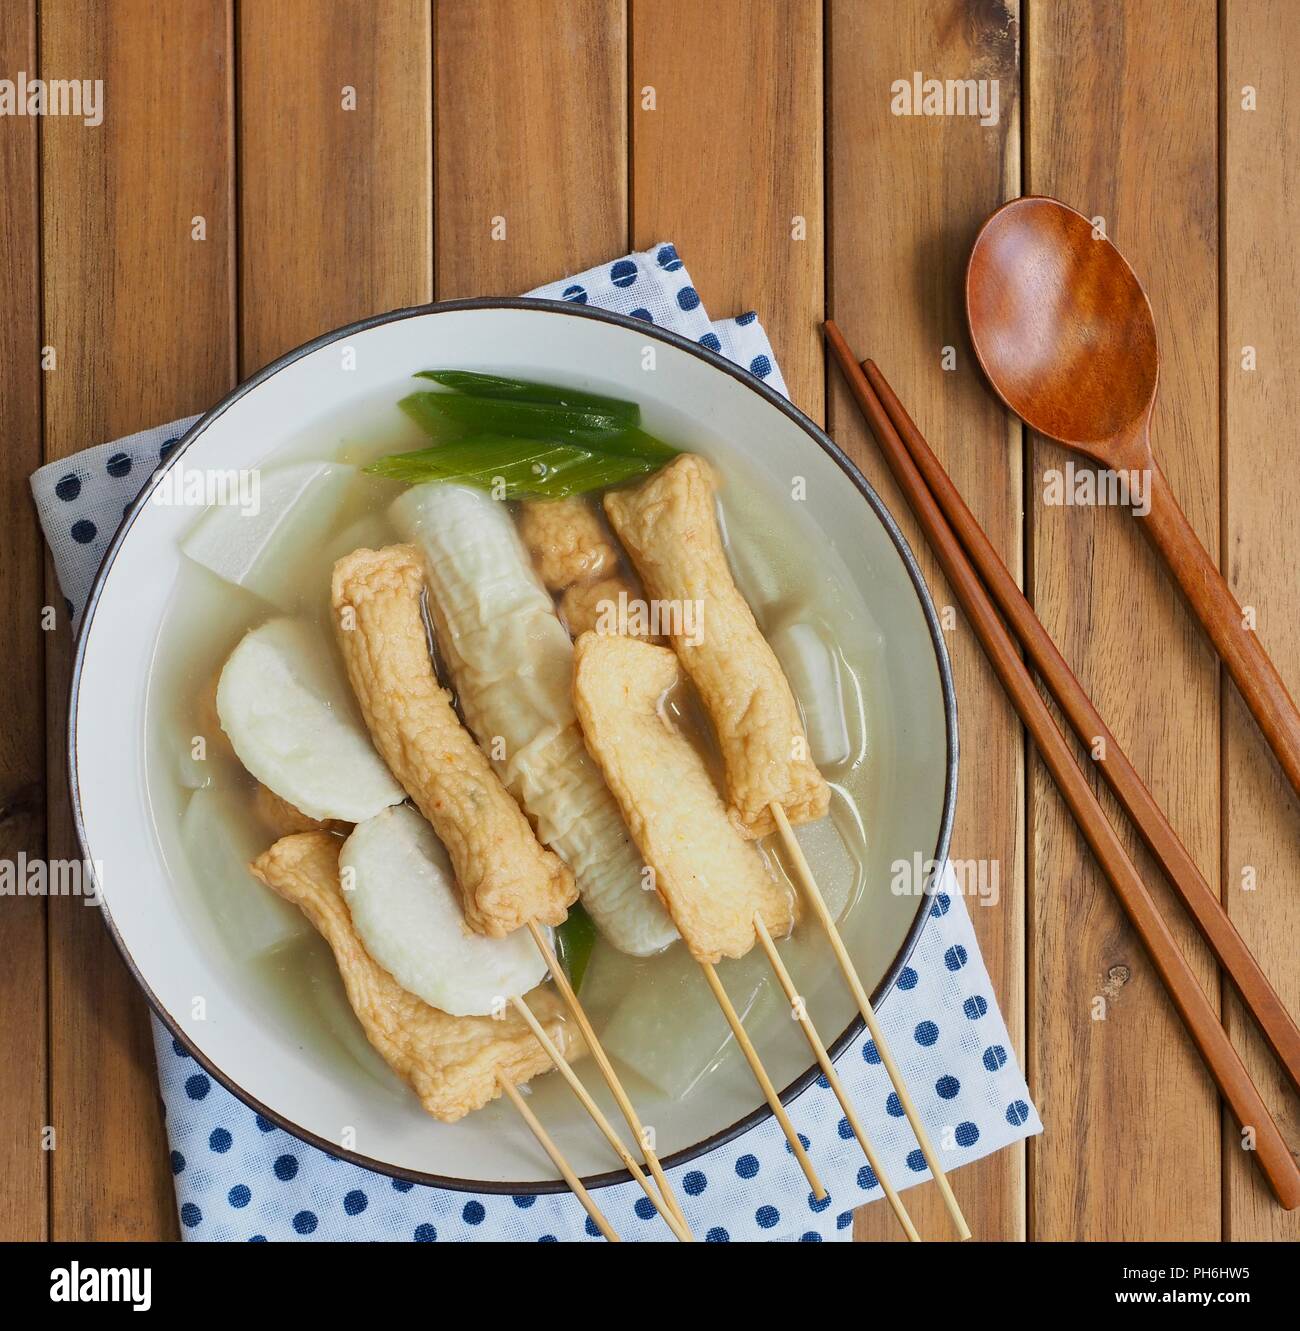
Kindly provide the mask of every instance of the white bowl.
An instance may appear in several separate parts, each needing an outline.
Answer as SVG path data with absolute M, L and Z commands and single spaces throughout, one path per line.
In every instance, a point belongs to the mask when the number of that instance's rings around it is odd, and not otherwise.
M 314 420 L 326 422 L 385 391 L 400 397 L 414 371 L 436 364 L 566 382 L 639 401 L 649 429 L 703 452 L 743 448 L 753 472 L 788 490 L 792 473 L 806 477 L 808 510 L 825 545 L 817 551 L 823 567 L 855 582 L 879 632 L 880 648 L 868 671 L 893 735 L 885 770 L 865 811 L 870 842 L 866 897 L 847 920 L 846 942 L 875 1001 L 884 1000 L 924 924 L 926 898 L 891 893 L 891 865 L 917 857 L 942 863 L 947 852 L 956 792 L 957 740 L 953 683 L 935 612 L 913 556 L 879 498 L 841 451 L 816 425 L 754 376 L 688 340 L 633 319 L 564 303 L 490 299 L 446 303 L 385 314 L 320 337 L 263 369 L 199 421 L 170 456 L 166 466 L 248 468 L 264 462 Z M 69 746 L 72 798 L 85 858 L 104 866 L 101 890 L 107 926 L 155 1010 L 201 1064 L 245 1102 L 298 1136 L 360 1164 L 415 1181 L 478 1191 L 553 1191 L 564 1187 L 508 1105 L 496 1104 L 452 1126 L 428 1119 L 408 1092 L 356 1063 L 320 1057 L 318 1033 L 293 1003 L 259 1004 L 164 857 L 164 833 L 152 815 L 146 780 L 146 697 L 161 624 L 183 557 L 177 548 L 194 510 L 147 503 L 150 485 L 130 511 L 107 554 L 86 611 L 72 683 Z M 751 1127 L 770 1113 L 742 1065 L 738 1073 L 710 1076 L 680 1101 L 635 1095 L 667 1164 L 685 1160 Z M 546 1123 L 591 1186 L 624 1181 L 582 1111 L 561 1089 L 543 1100 Z M 812 1083 L 817 1071 L 793 1022 L 759 1051 L 787 1102 Z M 810 1010 L 840 1053 L 862 1024 L 827 954 L 825 984 L 810 996 Z

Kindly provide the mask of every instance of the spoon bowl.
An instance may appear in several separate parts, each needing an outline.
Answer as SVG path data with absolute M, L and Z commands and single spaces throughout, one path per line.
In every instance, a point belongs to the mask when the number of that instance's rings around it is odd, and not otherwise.
M 1025 197 L 1006 204 L 987 220 L 976 239 L 967 268 L 966 296 L 972 342 L 983 371 L 1004 403 L 1036 431 L 1111 466 L 1119 464 L 1120 443 L 1143 435 L 1156 396 L 1158 357 L 1153 313 L 1144 289 L 1122 254 L 1086 217 L 1053 198 Z

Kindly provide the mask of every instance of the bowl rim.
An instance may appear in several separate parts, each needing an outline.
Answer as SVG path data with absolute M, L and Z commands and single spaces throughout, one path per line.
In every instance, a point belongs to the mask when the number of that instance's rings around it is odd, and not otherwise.
M 218 417 L 251 391 L 302 358 L 334 342 L 383 325 L 432 314 L 466 311 L 533 310 L 607 323 L 669 345 L 707 363 L 755 393 L 797 425 L 839 468 L 885 529 L 904 566 L 926 620 L 940 680 L 945 724 L 945 788 L 936 848 L 930 860 L 939 867 L 946 864 L 955 815 L 959 753 L 956 692 L 950 662 L 935 606 L 917 561 L 902 531 L 866 477 L 827 432 L 786 398 L 747 369 L 687 337 L 633 316 L 567 301 L 526 297 L 474 297 L 409 306 L 367 317 L 329 331 L 290 350 L 253 373 L 192 424 L 133 501 L 108 546 L 89 593 L 76 642 L 70 680 L 66 747 L 68 782 L 75 832 L 85 860 L 91 862 L 82 810 L 76 748 L 79 689 L 86 650 L 100 597 L 127 534 L 163 476 Z M 214 1079 L 248 1107 L 288 1133 L 330 1155 L 391 1178 L 452 1191 L 504 1195 L 542 1195 L 568 1192 L 562 1179 L 518 1182 L 462 1179 L 410 1169 L 343 1148 L 298 1125 L 234 1082 L 201 1051 L 153 992 L 113 920 L 106 893 L 99 892 L 98 904 L 107 932 L 150 1007 L 174 1039 Z M 899 950 L 870 996 L 873 1009 L 882 1006 L 912 954 L 929 917 L 937 873 L 918 898 L 917 911 Z M 745 1116 L 696 1143 L 661 1158 L 666 1170 L 702 1157 L 751 1131 L 773 1115 L 766 1101 Z M 782 1105 L 789 1106 L 820 1076 L 816 1061 L 778 1093 Z M 859 1012 L 829 1046 L 829 1056 L 835 1061 L 866 1026 Z M 631 1172 L 622 1168 L 581 1178 L 588 1190 L 632 1182 Z

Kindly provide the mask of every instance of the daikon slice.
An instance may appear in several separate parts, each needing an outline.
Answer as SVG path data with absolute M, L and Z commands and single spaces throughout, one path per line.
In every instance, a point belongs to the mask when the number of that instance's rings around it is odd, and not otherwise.
M 274 619 L 247 634 L 228 659 L 218 683 L 216 704 L 220 722 L 244 768 L 276 794 L 312 818 L 360 822 L 405 799 L 405 793 L 374 748 L 342 672 L 324 635 L 300 620 Z
M 358 825 L 344 844 L 340 857 L 341 881 L 355 928 L 370 955 L 406 990 L 450 1015 L 492 1015 L 510 995 L 524 995 L 545 979 L 547 968 L 531 937 L 522 929 L 497 940 L 467 930 L 449 858 L 425 818 L 406 805 L 386 810 Z
M 805 621 L 788 625 L 769 636 L 769 642 L 785 673 L 801 711 L 814 763 L 819 767 L 832 766 L 847 760 L 850 755 L 849 733 L 845 715 L 838 662 L 831 648 L 817 628 Z
M 300 595 L 301 552 L 318 548 L 333 525 L 357 469 L 341 463 L 307 462 L 259 469 L 256 503 L 242 506 L 237 502 L 211 505 L 181 544 L 184 554 L 228 582 L 251 591 L 282 610 L 292 611 Z

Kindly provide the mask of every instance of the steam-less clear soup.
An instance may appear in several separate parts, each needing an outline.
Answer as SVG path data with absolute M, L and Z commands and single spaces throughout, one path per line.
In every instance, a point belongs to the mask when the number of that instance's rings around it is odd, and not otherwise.
M 403 487 L 357 471 L 323 539 L 275 552 L 278 607 L 186 560 L 157 638 L 147 709 L 149 798 L 175 897 L 191 928 L 221 948 L 250 1012 L 340 1075 L 366 1074 L 398 1100 L 411 1094 L 368 1044 L 348 1004 L 328 947 L 297 913 L 241 869 L 276 838 L 255 802 L 256 784 L 228 750 L 215 715 L 212 693 L 222 665 L 246 631 L 287 610 L 316 626 L 323 651 L 335 652 L 328 608 L 333 561 L 360 545 L 375 547 L 400 539 L 385 513 Z M 830 817 L 796 832 L 833 914 L 843 922 L 863 907 L 868 845 L 878 832 L 873 791 L 889 765 L 893 738 L 879 692 L 879 634 L 851 579 L 819 536 L 803 501 L 764 484 L 738 449 L 703 448 L 720 473 L 719 517 L 736 582 L 769 637 L 794 624 L 811 625 L 833 650 L 839 697 L 799 698 L 801 708 L 834 706 L 842 711 L 848 757 L 822 769 L 834 792 Z M 745 1085 L 751 1076 L 699 971 L 680 942 L 652 958 L 629 958 L 600 939 L 592 954 L 580 996 L 635 1099 L 656 1093 L 674 1101 L 711 1087 Z M 264 470 L 295 461 L 333 461 L 360 466 L 386 454 L 427 445 L 428 439 L 395 407 L 400 388 L 339 418 L 332 429 L 315 428 L 264 460 Z M 722 979 L 760 1051 L 801 1044 L 800 1033 L 760 948 L 719 966 Z M 824 938 L 807 913 L 780 950 L 812 1012 L 824 991 L 841 984 Z M 688 684 L 667 705 L 718 775 L 716 743 Z M 558 1078 L 547 1076 L 529 1086 L 540 1114 L 570 1095 Z M 772 837 L 759 846 L 773 872 L 787 879 Z M 494 1102 L 477 1116 L 508 1115 L 510 1108 Z M 665 436 L 680 449 L 695 449 L 690 438 Z

